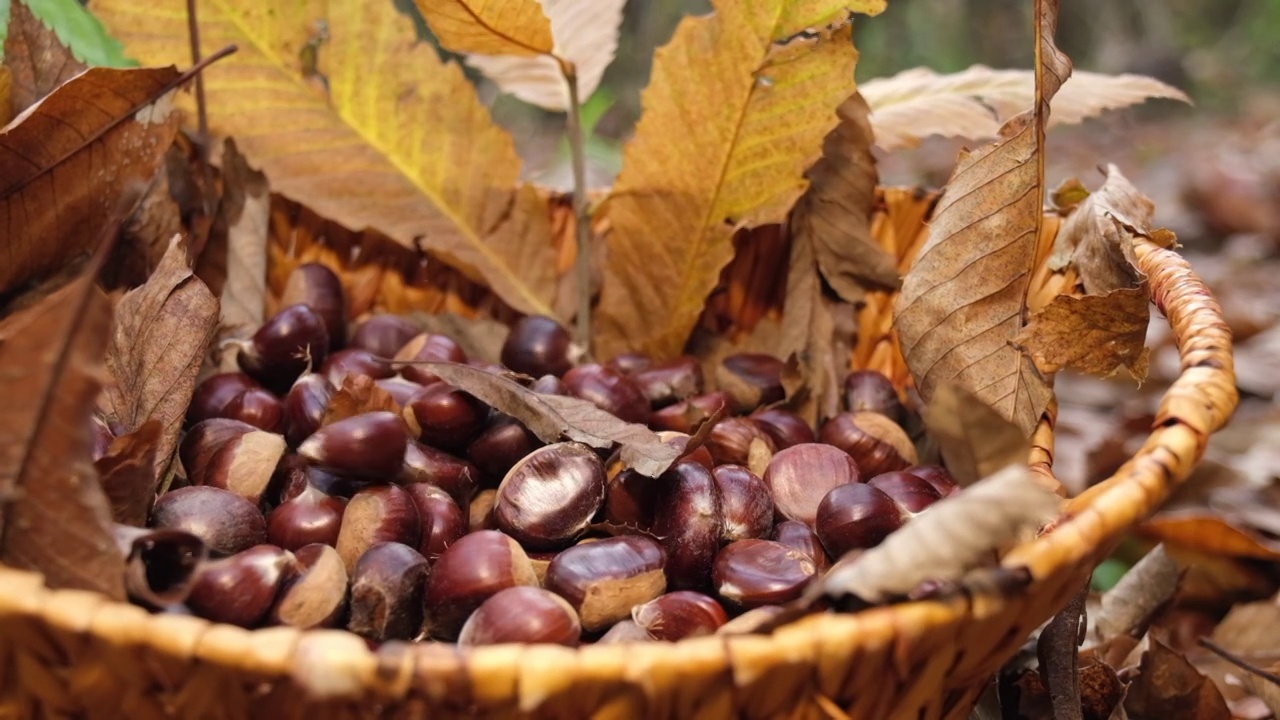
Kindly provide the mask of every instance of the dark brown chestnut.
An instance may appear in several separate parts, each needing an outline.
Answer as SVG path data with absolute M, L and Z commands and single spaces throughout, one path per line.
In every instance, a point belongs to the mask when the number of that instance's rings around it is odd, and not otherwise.
M 472 463 L 416 441 L 410 440 L 406 447 L 403 466 L 393 481 L 406 486 L 416 483 L 429 483 L 446 491 L 463 510 L 467 509 L 479 486 L 480 472 Z
M 192 486 L 173 490 L 161 496 L 152 507 L 150 527 L 184 531 L 200 538 L 213 555 L 231 555 L 266 542 L 265 520 L 258 507 L 238 495 L 219 488 L 204 486 Z
M 632 607 L 654 599 L 666 590 L 666 579 L 663 568 L 667 555 L 656 541 L 637 535 L 628 535 L 581 543 L 559 553 L 549 564 L 544 582 L 546 588 L 566 599 L 578 613 L 584 628 L 592 632 L 601 631 L 630 616 Z
M 748 469 L 738 465 L 719 465 L 712 472 L 720 498 L 723 523 L 721 541 L 727 543 L 754 538 L 766 538 L 772 530 L 775 510 L 768 486 L 762 480 Z
M 481 433 L 467 448 L 466 456 L 482 473 L 483 479 L 495 486 L 516 463 L 544 444 L 521 423 L 507 415 L 495 414 Z
M 424 386 L 397 376 L 389 378 L 375 380 L 375 385 L 388 393 L 399 407 L 403 408 L 413 396 L 421 390 Z
M 705 444 L 716 464 L 734 464 L 746 466 L 750 463 L 753 444 L 759 444 L 761 452 L 765 453 L 766 457 L 776 452 L 776 447 L 771 438 L 752 420 L 742 417 L 728 417 L 720 420 L 712 428 Z
M 569 603 L 555 594 L 537 587 L 517 586 L 504 589 L 485 600 L 465 622 L 458 637 L 458 645 L 472 646 L 508 643 L 540 643 L 576 646 L 580 639 L 582 628 L 577 615 Z
M 193 485 L 208 485 L 233 492 L 257 506 L 268 491 L 277 467 L 287 448 L 283 436 L 247 426 L 228 426 L 215 419 L 202 422 L 190 430 L 180 446 L 179 454 L 189 482 Z
M 425 361 L 463 363 L 467 362 L 466 354 L 455 340 L 445 335 L 429 333 L 423 333 L 411 339 L 395 354 L 395 360 L 412 363 Z M 424 386 L 438 382 L 440 378 L 422 365 L 406 364 L 400 366 L 400 375 L 406 379 Z
M 660 430 L 656 433 L 663 442 L 679 449 L 682 453 L 679 459 L 697 462 L 710 470 L 714 468 L 715 462 L 709 450 L 702 444 L 696 446 L 692 450 L 688 450 L 688 444 L 691 438 L 688 434 L 674 431 Z
M 784 390 L 781 378 L 785 362 L 770 355 L 755 353 L 741 353 L 725 357 L 717 371 L 717 383 L 720 389 L 728 393 L 733 398 L 735 411 L 749 412 L 763 405 L 767 405 L 784 399 Z
M 386 482 L 397 476 L 402 467 L 408 441 L 407 430 L 401 418 L 395 414 L 387 411 L 374 411 L 346 418 L 322 427 L 298 446 L 298 454 L 319 466 L 349 478 L 374 480 Z
M 649 422 L 650 426 L 656 430 L 674 431 L 688 434 L 694 431 L 701 422 L 723 408 L 730 409 L 733 403 L 729 395 L 721 390 L 691 397 L 653 412 Z
M 770 488 L 777 512 L 784 518 L 801 521 L 814 527 L 818 505 L 830 489 L 847 483 L 858 482 L 861 478 L 860 468 L 849 455 L 838 448 L 819 443 L 805 443 L 780 451 L 773 456 L 762 478 Z
M 365 488 L 356 493 L 349 502 L 344 513 L 335 545 L 350 573 L 357 559 L 371 547 L 381 542 L 398 542 L 413 547 L 418 546 L 420 538 L 420 521 L 416 506 L 408 493 L 397 485 L 380 485 Z
M 489 407 L 470 394 L 442 382 L 437 382 L 427 386 L 410 398 L 404 407 L 403 416 L 411 434 L 427 445 L 451 452 L 463 452 L 483 428 L 489 414 Z
M 274 394 L 262 387 L 255 387 L 246 390 L 229 401 L 222 411 L 221 416 L 239 420 L 263 430 L 274 433 L 282 432 L 284 411 L 282 403 Z
M 229 557 L 208 563 L 199 570 L 185 604 L 198 615 L 209 620 L 250 628 L 257 626 L 266 616 L 274 604 L 284 582 L 297 571 L 296 560 L 291 553 L 270 545 L 257 545 Z
M 885 493 L 871 485 L 860 483 L 852 483 L 834 488 L 824 497 L 819 507 L 816 520 L 816 531 L 830 556 L 837 559 L 854 550 L 871 548 L 881 543 L 888 535 L 902 526 L 910 518 L 910 514 Z
M 695 357 L 685 355 L 632 374 L 641 391 L 653 408 L 660 408 L 704 391 L 704 379 L 701 365 Z
M 588 401 L 627 422 L 645 424 L 650 420 L 651 408 L 640 387 L 633 378 L 598 364 L 588 364 L 572 368 L 563 375 L 563 380 L 571 395 Z
M 398 542 L 383 542 L 369 547 L 356 561 L 351 572 L 351 590 L 350 613 L 346 629 L 359 635 L 378 641 L 414 639 L 422 630 L 424 622 L 424 593 L 430 572 L 428 561 L 413 548 Z
M 905 410 L 897 390 L 884 374 L 871 370 L 858 370 L 850 373 L 846 378 L 844 386 L 845 407 L 848 411 L 856 413 L 866 411 L 879 413 L 900 424 L 904 419 Z
M 295 382 L 286 395 L 283 404 L 284 429 L 286 440 L 291 447 L 296 447 L 312 434 L 319 429 L 333 393 L 333 388 L 322 374 L 314 373 L 306 373 Z
M 270 620 L 274 624 L 306 629 L 335 627 L 346 609 L 348 593 L 348 575 L 336 550 L 325 544 L 310 544 L 296 550 L 297 572 L 283 587 L 270 614 Z
M 531 549 L 550 549 L 567 545 L 584 533 L 604 501 L 606 480 L 603 464 L 595 451 L 585 445 L 575 442 L 563 442 L 539 448 L 514 466 L 500 484 L 495 501 L 495 519 L 499 528 Z
M 317 543 L 333 546 L 337 541 L 347 502 L 341 498 L 329 496 L 309 484 L 302 492 L 273 509 L 267 516 L 267 541 L 286 550 L 297 551 L 304 546 Z
M 617 527 L 647 531 L 652 527 L 658 494 L 659 483 L 656 479 L 641 475 L 633 469 L 628 468 L 621 471 L 608 481 L 604 509 L 605 521 Z
M 307 369 L 317 367 L 324 362 L 329 346 L 329 337 L 323 319 L 306 305 L 293 305 L 283 309 L 270 319 L 246 342 L 238 344 L 237 362 L 243 371 L 274 392 L 284 394 L 298 377 Z
M 194 391 L 186 412 L 186 423 L 189 428 L 202 421 L 213 418 L 227 417 L 222 413 L 229 402 L 247 390 L 261 386 L 249 376 L 239 371 L 212 375 L 198 384 Z
M 554 320 L 544 316 L 531 315 L 523 318 L 515 323 L 503 344 L 500 357 L 502 364 L 516 372 L 535 377 L 549 374 L 559 376 L 568 371 L 583 353 L 575 346 L 567 330 Z
M 567 387 L 559 376 L 547 374 L 538 378 L 529 386 L 530 390 L 541 394 L 562 396 L 566 396 L 570 394 Z
M 727 613 L 715 599 L 702 593 L 690 591 L 675 591 L 658 597 L 633 609 L 632 616 L 635 623 L 645 629 L 653 639 L 673 642 L 687 638 L 711 635 L 728 621 Z
M 537 579 L 527 554 L 514 539 L 496 531 L 482 530 L 465 535 L 444 551 L 433 567 L 427 586 L 426 602 L 431 635 L 443 639 L 456 639 L 466 619 L 487 599 L 503 589 L 520 585 L 535 586 Z
M 328 267 L 319 263 L 304 263 L 293 269 L 288 278 L 281 296 L 281 305 L 288 306 L 299 304 L 306 305 L 322 318 L 330 341 L 328 346 L 330 350 L 337 350 L 345 343 L 347 332 L 346 328 L 347 312 L 345 292 L 338 276 Z
M 434 562 L 444 551 L 468 530 L 468 518 L 450 495 L 442 489 L 426 483 L 416 483 L 405 486 L 405 490 L 409 495 L 417 510 L 420 523 L 420 537 L 418 549 L 428 560 Z
M 784 603 L 798 598 L 816 572 L 816 564 L 807 554 L 774 541 L 758 539 L 749 539 L 731 543 L 723 548 L 717 556 L 713 570 L 713 582 L 718 595 L 731 604 L 747 609 Z
M 907 469 L 908 472 L 929 482 L 943 499 L 959 492 L 961 489 L 951 473 L 943 467 L 938 465 L 927 465 L 923 466 L 914 466 Z
M 197 572 L 208 560 L 208 550 L 199 537 L 179 530 L 140 528 L 116 523 L 113 528 L 116 542 L 125 558 L 125 588 L 130 600 L 149 608 L 156 609 L 183 602 L 189 593 Z
M 421 332 L 411 321 L 402 316 L 391 314 L 374 314 L 358 324 L 349 342 L 347 347 L 362 349 L 378 357 L 392 359 L 402 347 Z
M 779 450 L 799 444 L 815 442 L 816 437 L 812 428 L 796 413 L 780 408 L 770 408 L 753 413 L 749 418 L 773 440 L 775 447 Z
M 376 380 L 392 378 L 397 373 L 388 359 L 376 356 L 366 350 L 358 348 L 350 348 L 332 353 L 324 362 L 319 371 L 333 388 L 340 388 L 348 375 L 362 375 Z
M 773 533 L 773 540 L 805 554 L 814 562 L 818 573 L 824 572 L 830 565 L 830 559 L 818 536 L 813 529 L 803 522 L 790 520 L 785 520 L 776 524 Z
M 922 511 L 941 499 L 941 495 L 928 481 L 913 474 L 901 470 L 878 475 L 868 480 L 867 484 L 880 490 L 889 496 L 905 510 L 914 514 Z
M 864 476 L 869 477 L 892 471 L 905 469 L 917 462 L 917 455 L 913 443 L 901 427 L 885 416 L 878 413 L 865 411 L 856 413 L 840 413 L 828 420 L 821 429 L 819 435 L 820 441 L 839 448 L 849 454 L 857 463 Z
M 719 494 L 712 473 L 697 463 L 682 460 L 658 478 L 659 489 L 655 505 L 654 534 L 661 540 L 668 558 L 665 568 L 669 587 L 676 589 L 704 588 L 710 585 L 711 569 L 722 533 L 723 521 Z
M 617 355 L 606 362 L 606 366 L 618 371 L 626 375 L 634 375 L 651 367 L 654 363 L 652 357 L 643 353 L 634 352 Z

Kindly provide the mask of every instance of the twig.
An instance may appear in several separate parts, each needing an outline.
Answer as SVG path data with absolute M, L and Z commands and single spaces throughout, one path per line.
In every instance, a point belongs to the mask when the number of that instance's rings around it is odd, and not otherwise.
M 212 218 L 214 211 L 213 185 L 214 179 L 210 161 L 209 145 L 210 141 L 203 73 L 197 73 L 195 77 L 195 92 L 197 108 L 198 135 L 196 142 L 197 161 L 203 186 L 201 196 L 205 218 Z M 202 60 L 200 42 L 197 5 L 197 0 L 186 0 L 189 38 L 193 66 L 200 67 Z M 192 262 L 202 252 L 206 239 L 203 232 L 196 230 L 201 237 L 193 238 L 188 250 L 192 255 Z
M 1040 662 L 1040 673 L 1049 691 L 1055 720 L 1079 720 L 1083 717 L 1079 676 L 1078 651 L 1084 627 L 1083 617 L 1088 590 L 1087 584 L 1049 623 L 1043 631 L 1037 644 L 1037 655 Z
M 1270 682 L 1280 687 L 1280 676 L 1274 673 L 1252 664 L 1206 637 L 1199 638 L 1199 644 L 1207 648 L 1233 665 Z
M 569 100 L 567 130 L 570 147 L 574 182 L 573 203 L 576 221 L 576 236 L 577 254 L 575 263 L 578 289 L 578 308 L 576 318 L 576 332 L 578 344 L 586 350 L 587 355 L 591 355 L 591 221 L 589 213 L 585 172 L 585 140 L 581 117 L 581 109 L 576 68 L 570 62 L 557 58 L 562 73 L 568 86 Z

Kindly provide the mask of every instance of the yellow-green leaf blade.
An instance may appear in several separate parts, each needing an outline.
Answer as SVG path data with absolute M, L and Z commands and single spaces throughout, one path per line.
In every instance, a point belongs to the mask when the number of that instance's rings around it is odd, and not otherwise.
M 417 6 L 441 44 L 454 52 L 499 55 L 533 56 L 552 52 L 554 42 L 550 23 L 537 0 L 416 0 Z

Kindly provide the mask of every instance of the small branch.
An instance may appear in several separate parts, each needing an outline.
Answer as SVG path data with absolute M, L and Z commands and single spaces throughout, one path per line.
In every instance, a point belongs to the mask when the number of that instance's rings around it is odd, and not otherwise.
M 576 69 L 571 63 L 557 58 L 569 90 L 569 100 L 567 130 L 570 147 L 574 182 L 573 203 L 576 221 L 576 243 L 577 247 L 576 268 L 578 291 L 578 308 L 576 318 L 576 333 L 578 342 L 590 356 L 591 342 L 591 220 L 588 206 L 585 170 L 585 140 L 581 117 L 581 107 Z
M 203 72 L 197 72 L 194 79 L 198 124 L 198 134 L 196 140 L 197 163 L 202 181 L 201 196 L 203 210 L 205 218 L 213 218 L 216 203 L 213 188 L 215 180 L 210 161 L 210 139 L 203 76 Z M 193 66 L 199 68 L 202 63 L 197 6 L 197 0 L 186 0 L 189 37 Z M 206 232 L 198 229 L 211 227 L 212 223 L 197 225 L 188 249 L 192 263 L 203 251 L 207 238 Z
M 1046 685 L 1050 696 L 1055 720 L 1081 720 L 1083 715 L 1079 677 L 1078 648 L 1082 640 L 1085 624 L 1084 615 L 1088 589 L 1087 584 L 1048 624 L 1042 632 L 1037 645 L 1037 655 L 1040 662 L 1040 674 Z
M 187 14 L 189 37 L 193 65 L 199 66 L 202 59 L 199 33 L 197 7 L 197 0 L 187 0 Z M 208 123 L 203 80 L 202 75 L 195 76 L 195 89 L 198 118 L 198 128 L 202 149 L 207 142 L 208 134 Z M 202 154 L 208 155 L 206 151 L 202 150 Z
M 1198 640 L 1200 645 L 1210 650 L 1228 662 L 1243 670 L 1259 677 L 1280 687 L 1280 675 L 1270 672 L 1247 661 L 1206 637 L 1202 637 Z

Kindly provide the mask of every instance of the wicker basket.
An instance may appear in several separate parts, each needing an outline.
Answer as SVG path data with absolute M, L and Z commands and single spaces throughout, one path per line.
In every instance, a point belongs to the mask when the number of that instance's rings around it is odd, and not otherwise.
M 0 718 L 102 717 L 267 718 L 447 717 L 462 716 L 574 718 L 760 717 L 965 718 L 992 676 L 1038 626 L 1067 603 L 1124 533 L 1155 510 L 1201 458 L 1209 435 L 1226 423 L 1236 404 L 1230 333 L 1205 286 L 1176 253 L 1142 242 L 1138 260 L 1150 279 L 1154 302 L 1172 325 L 1182 360 L 1182 374 L 1162 399 L 1153 431 L 1141 450 L 1112 477 L 1070 502 L 1068 515 L 1052 529 L 1014 550 L 1002 562 L 1030 569 L 1032 584 L 1011 594 L 985 593 L 878 608 L 855 614 L 810 616 L 766 636 L 709 637 L 668 644 L 581 647 L 497 646 L 461 651 L 450 645 L 390 643 L 373 652 L 357 637 L 340 631 L 244 630 L 189 617 L 158 615 L 87 592 L 48 590 L 38 575 L 0 567 Z M 882 200 L 877 236 L 908 264 L 916 251 L 924 217 L 886 219 Z M 1052 411 L 1037 432 L 1032 467 L 1051 475 Z M 879 366 L 892 370 L 896 348 L 880 349 Z M 394 291 L 399 302 L 414 304 L 402 278 Z M 436 288 L 436 308 L 461 297 Z M 862 330 L 885 320 L 863 316 Z

